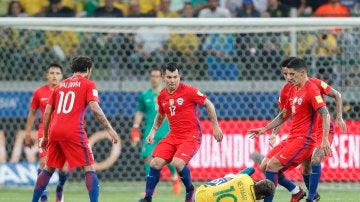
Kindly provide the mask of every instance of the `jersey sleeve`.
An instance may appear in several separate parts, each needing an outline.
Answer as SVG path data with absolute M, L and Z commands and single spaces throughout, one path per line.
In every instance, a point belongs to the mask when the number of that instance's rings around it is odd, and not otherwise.
M 286 92 L 286 85 L 284 85 L 281 90 L 279 95 L 278 106 L 280 109 L 284 109 L 286 106 L 286 104 L 288 96 L 288 92 Z
M 97 91 L 96 86 L 94 82 L 89 82 L 87 86 L 87 91 L 86 96 L 87 94 L 87 98 L 86 99 L 88 104 L 91 101 L 95 101 L 99 103 L 98 93 L 98 89 Z
M 308 100 L 310 100 L 310 102 L 315 111 L 316 111 L 320 108 L 326 105 L 320 92 L 320 90 L 315 87 L 311 88 L 309 88 L 307 93 L 308 97 Z
M 140 111 L 143 112 L 145 111 L 145 106 L 143 97 L 143 93 L 141 93 L 138 97 L 138 101 L 136 111 Z
M 57 91 L 58 91 L 56 87 L 52 92 L 48 100 L 47 104 L 51 105 L 53 108 L 55 105 L 55 100 Z
M 38 93 L 38 91 L 35 91 L 31 100 L 30 107 L 35 110 L 37 110 L 40 106 L 39 98 Z
M 198 104 L 203 105 L 207 97 L 207 96 L 202 93 L 197 89 L 193 87 L 190 87 L 189 92 L 190 95 L 193 101 L 193 102 Z
M 332 87 L 325 82 L 321 80 L 316 78 L 312 78 L 311 80 L 319 89 L 321 94 L 323 94 L 328 95 L 332 88 Z
M 157 99 L 158 109 L 158 113 L 163 114 L 165 114 L 165 112 L 162 104 L 163 100 L 162 101 L 162 96 L 161 95 L 163 94 L 160 94 Z

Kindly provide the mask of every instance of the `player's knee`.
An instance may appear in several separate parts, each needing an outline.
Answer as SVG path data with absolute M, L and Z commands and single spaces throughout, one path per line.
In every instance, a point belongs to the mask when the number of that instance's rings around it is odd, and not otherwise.
M 185 164 L 183 161 L 179 161 L 174 159 L 172 162 L 172 163 L 178 172 L 179 172 L 184 168 Z
M 274 171 L 278 171 L 282 169 L 283 167 L 281 163 L 276 159 L 271 159 L 266 165 L 266 170 Z
M 165 164 L 166 166 L 166 161 L 162 159 L 158 158 L 155 158 L 151 161 L 150 166 L 155 169 L 161 169 Z
M 324 156 L 324 153 L 322 149 L 316 149 L 311 159 L 311 165 L 317 165 L 321 164 L 321 162 Z

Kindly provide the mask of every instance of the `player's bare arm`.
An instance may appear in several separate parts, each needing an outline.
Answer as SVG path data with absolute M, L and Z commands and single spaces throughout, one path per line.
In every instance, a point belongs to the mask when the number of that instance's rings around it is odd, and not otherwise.
M 30 147 L 34 145 L 34 142 L 32 138 L 31 137 L 31 131 L 33 126 L 35 122 L 36 116 L 36 110 L 30 107 L 29 112 L 27 118 L 25 129 L 25 146 Z
M 149 144 L 152 144 L 154 140 L 155 135 L 158 129 L 159 129 L 165 118 L 165 114 L 159 113 L 158 112 L 155 118 L 153 126 L 149 134 L 146 138 L 146 142 Z
M 342 96 L 340 92 L 332 88 L 328 94 L 328 96 L 333 97 L 335 99 L 336 111 L 336 121 L 337 125 L 341 128 L 343 132 L 345 132 L 347 131 L 346 124 L 342 117 L 342 107 L 343 105 Z
M 328 111 L 326 107 L 327 106 L 324 106 L 320 108 L 316 111 L 321 115 L 322 119 L 323 133 L 322 145 L 322 148 L 324 152 L 325 156 L 329 156 L 331 153 L 330 145 L 328 139 L 329 130 L 330 126 L 330 116 Z
M 267 131 L 274 128 L 279 126 L 287 120 L 290 115 L 290 113 L 285 109 L 284 109 L 279 112 L 279 113 L 272 121 L 265 126 L 266 127 L 253 129 L 248 130 L 248 134 L 250 134 L 250 138 L 255 138 L 255 137 L 263 134 Z
M 215 108 L 212 102 L 208 99 L 206 99 L 204 103 L 204 106 L 208 113 L 208 115 L 212 123 L 213 128 L 214 132 L 214 138 L 219 142 L 221 142 L 223 138 L 223 133 L 220 127 L 219 126 L 218 122 Z
M 118 141 L 119 143 L 119 137 L 115 130 L 112 127 L 110 123 L 106 117 L 98 103 L 99 102 L 94 101 L 90 101 L 89 104 L 89 106 L 95 117 L 103 126 L 107 131 L 112 139 L 112 141 L 115 145 Z
M 48 136 L 49 126 L 51 118 L 51 115 L 53 111 L 53 107 L 51 105 L 47 104 L 44 112 L 43 121 L 43 138 L 41 143 L 40 144 L 41 148 L 44 150 L 46 150 L 47 145 L 48 141 Z
M 131 132 L 130 139 L 131 142 L 131 146 L 136 146 L 140 141 L 141 136 L 140 132 L 139 127 L 142 121 L 144 116 L 143 112 L 139 111 L 138 111 L 135 113 L 134 120 Z

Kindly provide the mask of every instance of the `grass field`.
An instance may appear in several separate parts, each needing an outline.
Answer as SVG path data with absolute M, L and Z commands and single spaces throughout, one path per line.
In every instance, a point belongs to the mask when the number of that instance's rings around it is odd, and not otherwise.
M 101 185 L 100 197 L 99 201 L 104 202 L 136 202 L 141 196 L 141 192 L 144 190 L 145 182 L 102 182 Z M 360 183 L 350 183 L 346 184 L 334 183 L 322 183 L 320 186 L 321 201 L 326 202 L 360 202 Z M 0 202 L 27 202 L 31 201 L 33 187 L 0 187 Z M 89 201 L 86 188 L 83 183 L 75 182 L 70 182 L 65 185 L 65 202 L 84 202 Z M 156 202 L 177 202 L 184 201 L 184 193 L 178 196 L 172 195 L 171 182 L 160 182 L 157 189 L 156 194 L 152 200 Z M 282 188 L 278 188 L 275 197 L 275 202 L 285 202 L 290 200 L 290 194 Z M 50 186 L 48 190 L 50 191 L 49 201 L 55 201 L 54 196 L 55 186 Z

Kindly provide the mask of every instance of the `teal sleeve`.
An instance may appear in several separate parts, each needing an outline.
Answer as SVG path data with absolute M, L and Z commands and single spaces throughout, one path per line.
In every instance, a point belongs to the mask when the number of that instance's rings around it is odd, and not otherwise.
M 239 174 L 246 174 L 250 176 L 255 172 L 255 169 L 251 167 L 250 168 L 246 168 L 239 172 Z
M 139 111 L 144 112 L 145 110 L 145 106 L 143 97 L 143 93 L 141 93 L 138 98 L 138 102 L 137 106 L 136 111 Z

